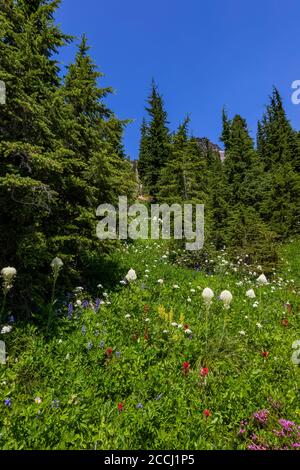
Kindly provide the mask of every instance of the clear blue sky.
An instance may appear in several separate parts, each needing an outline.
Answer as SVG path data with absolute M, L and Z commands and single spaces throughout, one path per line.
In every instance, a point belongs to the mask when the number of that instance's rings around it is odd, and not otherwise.
M 145 99 L 149 93 L 152 76 L 156 81 L 168 112 L 171 131 L 175 128 L 188 112 L 191 116 L 191 131 L 196 136 L 206 136 L 218 144 L 221 127 L 221 111 L 224 104 L 230 115 L 238 113 L 247 119 L 253 138 L 255 134 L 257 120 L 261 117 L 273 84 L 277 86 L 283 96 L 287 113 L 296 129 L 300 129 L 300 105 L 296 106 L 291 103 L 291 83 L 300 78 L 300 54 L 299 45 L 300 23 L 300 0 L 96 0 L 63 0 L 57 19 L 65 32 L 79 37 L 85 32 L 92 47 L 91 54 L 105 76 L 100 83 L 104 86 L 112 86 L 116 91 L 116 95 L 110 97 L 108 103 L 120 118 L 131 118 L 135 120 L 127 129 L 124 140 L 127 153 L 134 159 L 138 154 L 139 130 L 144 111 Z M 74 44 L 62 50 L 59 61 L 66 66 L 74 57 Z

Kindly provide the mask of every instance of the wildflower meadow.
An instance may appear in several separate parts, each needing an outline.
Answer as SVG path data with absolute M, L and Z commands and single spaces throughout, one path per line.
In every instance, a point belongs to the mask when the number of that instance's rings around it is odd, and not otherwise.
M 256 267 L 243 266 L 239 261 L 228 263 L 226 250 L 218 256 L 214 273 L 210 275 L 179 266 L 170 261 L 174 255 L 163 242 L 141 242 L 120 248 L 115 255 L 123 267 L 123 276 L 111 290 L 104 284 L 98 284 L 97 297 L 89 295 L 84 286 L 75 287 L 68 297 L 55 306 L 55 324 L 49 336 L 36 325 L 14 325 L 13 317 L 2 327 L 1 339 L 5 340 L 7 352 L 6 364 L 0 368 L 1 426 L 1 449 L 211 449 L 296 449 L 300 447 L 299 382 L 300 378 L 299 291 L 299 240 L 281 247 L 281 268 L 268 278 Z M 58 259 L 51 262 L 53 283 L 59 283 L 61 271 L 65 268 Z M 7 288 L 7 279 L 12 284 L 15 271 L 2 272 L 3 288 Z

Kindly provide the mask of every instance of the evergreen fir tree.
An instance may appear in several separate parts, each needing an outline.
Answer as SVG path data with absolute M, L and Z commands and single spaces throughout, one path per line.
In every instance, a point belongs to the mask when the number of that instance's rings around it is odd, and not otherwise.
M 270 101 L 263 119 L 258 128 L 258 153 L 265 170 L 265 181 L 268 186 L 268 190 L 264 199 L 261 205 L 261 213 L 265 222 L 269 224 L 272 229 L 282 236 L 286 236 L 291 233 L 299 232 L 300 224 L 299 216 L 300 212 L 300 149 L 297 134 L 292 128 L 287 118 L 280 95 L 277 89 L 274 89 Z
M 170 151 L 170 140 L 169 131 L 167 125 L 167 114 L 164 109 L 163 100 L 157 89 L 156 85 L 153 81 L 151 94 L 148 101 L 148 106 L 145 110 L 149 113 L 150 120 L 146 134 L 147 136 L 147 147 L 141 147 L 142 153 L 140 156 L 139 166 L 142 170 L 141 174 L 143 183 L 151 195 L 155 196 L 159 190 L 158 182 L 162 168 L 165 166 L 168 160 Z

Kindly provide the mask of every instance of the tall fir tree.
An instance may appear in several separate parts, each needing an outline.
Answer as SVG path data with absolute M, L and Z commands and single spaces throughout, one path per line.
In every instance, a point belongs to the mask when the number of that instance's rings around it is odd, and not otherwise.
M 268 191 L 261 205 L 261 213 L 264 219 L 270 226 L 275 231 L 281 236 L 285 237 L 292 233 L 299 233 L 300 223 L 300 151 L 297 133 L 292 129 L 291 125 L 286 116 L 281 97 L 277 89 L 274 88 L 270 101 L 262 120 L 259 124 L 257 140 L 258 154 L 264 167 L 265 175 L 265 180 L 268 185 Z
M 158 194 L 158 199 L 169 204 L 176 203 L 205 203 L 206 196 L 205 177 L 205 159 L 198 145 L 197 140 L 188 136 L 188 125 L 190 120 L 188 116 L 179 127 L 177 131 L 172 137 L 168 161 L 161 171 L 159 182 L 159 186 L 160 190 Z
M 170 138 L 167 119 L 167 114 L 164 108 L 163 100 L 157 89 L 156 85 L 153 80 L 151 94 L 148 100 L 148 106 L 146 107 L 149 117 L 148 129 L 142 127 L 143 132 L 140 146 L 141 152 L 139 156 L 139 169 L 141 169 L 141 178 L 144 185 L 152 196 L 156 196 L 159 190 L 158 182 L 160 177 L 161 170 L 166 164 L 168 160 L 170 152 Z

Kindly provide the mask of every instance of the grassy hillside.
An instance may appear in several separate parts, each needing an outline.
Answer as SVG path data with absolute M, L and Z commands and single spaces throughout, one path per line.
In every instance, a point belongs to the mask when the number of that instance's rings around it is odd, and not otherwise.
M 300 339 L 299 298 L 300 285 L 299 268 L 300 240 L 282 247 L 282 266 L 268 285 L 259 287 L 256 282 L 261 271 L 246 273 L 245 267 L 231 265 L 226 259 L 226 252 L 218 256 L 216 274 L 208 275 L 171 264 L 166 246 L 156 242 L 135 244 L 115 253 L 115 257 L 124 268 L 124 276 L 131 267 L 137 272 L 137 280 L 127 285 L 118 284 L 112 292 L 99 287 L 99 300 L 91 300 L 86 292 L 77 289 L 63 308 L 57 329 L 46 339 L 42 329 L 32 326 L 14 326 L 11 332 L 0 335 L 0 340 L 5 340 L 8 355 L 7 364 L 0 366 L 0 448 L 6 449 L 208 449 L 297 448 L 300 444 L 299 429 L 293 423 L 300 424 L 299 392 L 300 370 L 291 344 Z M 208 286 L 216 293 L 211 305 L 207 308 L 202 298 L 202 290 Z M 228 310 L 217 297 L 226 289 L 232 293 L 233 299 Z M 246 292 L 253 288 L 257 297 L 252 299 L 246 296 Z

